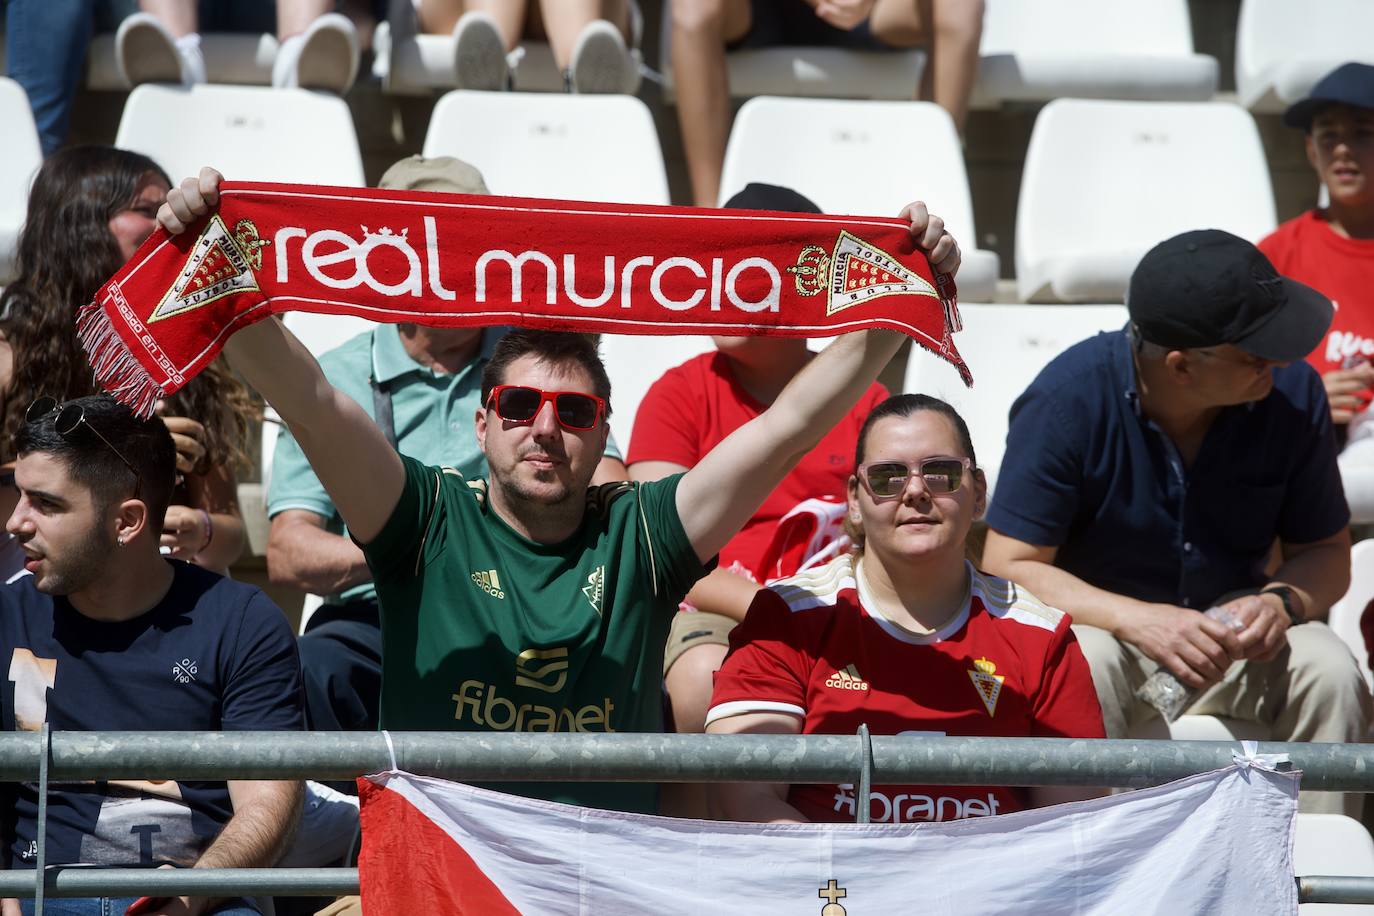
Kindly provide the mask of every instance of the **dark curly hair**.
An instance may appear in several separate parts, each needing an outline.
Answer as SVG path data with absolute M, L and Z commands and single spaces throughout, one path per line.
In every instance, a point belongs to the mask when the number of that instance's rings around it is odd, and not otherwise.
M 9 386 L 4 393 L 3 425 L 0 429 L 0 461 L 14 460 L 14 439 L 23 426 L 26 407 L 39 396 L 48 395 L 63 401 L 98 393 L 90 366 L 75 334 L 76 313 L 124 263 L 108 222 L 129 206 L 147 180 L 160 180 L 171 186 L 169 177 L 152 159 L 137 153 L 104 146 L 79 146 L 62 150 L 47 159 L 37 174 L 29 196 L 26 220 L 17 245 L 16 278 L 0 295 L 0 331 L 12 348 L 13 362 Z M 167 400 L 169 413 L 195 419 L 205 427 L 207 453 L 229 466 L 241 469 L 247 465 L 246 447 L 251 423 L 260 413 L 248 390 L 220 360 Z

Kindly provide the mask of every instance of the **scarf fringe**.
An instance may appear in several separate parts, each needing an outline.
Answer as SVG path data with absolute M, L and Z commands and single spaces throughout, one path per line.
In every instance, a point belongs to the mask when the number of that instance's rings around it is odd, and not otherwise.
M 76 322 L 77 336 L 91 363 L 95 380 L 106 392 L 129 407 L 140 418 L 151 418 L 158 400 L 164 397 L 164 392 L 130 350 L 99 303 L 93 301 L 79 309 Z

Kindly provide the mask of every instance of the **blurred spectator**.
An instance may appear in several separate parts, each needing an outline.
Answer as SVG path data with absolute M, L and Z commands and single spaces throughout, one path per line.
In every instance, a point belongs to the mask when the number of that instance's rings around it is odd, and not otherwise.
M 355 27 L 347 17 L 333 11 L 335 0 L 276 0 L 276 29 L 279 45 L 272 73 L 272 86 L 285 88 L 298 87 L 324 89 L 343 94 L 352 86 L 358 72 L 359 48 Z M 201 50 L 200 11 L 196 0 L 138 0 L 142 11 L 123 19 L 116 34 L 116 60 L 122 74 L 131 85 L 146 83 L 178 83 L 187 86 L 206 82 L 205 61 Z
M 1344 440 L 1348 423 L 1368 412 L 1374 385 L 1374 66 L 1348 62 L 1315 84 L 1308 98 L 1293 104 L 1284 114 L 1284 124 L 1304 131 L 1307 157 L 1329 197 L 1328 207 L 1315 209 L 1283 224 L 1258 245 L 1281 273 L 1320 290 L 1333 300 L 1336 310 L 1328 335 L 1306 359 L 1322 374 L 1339 437 Z M 1350 445 L 1338 459 L 1355 523 L 1374 522 L 1374 439 L 1355 436 L 1351 425 Z
M 987 489 L 965 422 L 949 404 L 929 396 L 905 393 L 879 403 L 863 424 L 848 485 L 847 520 L 858 550 L 760 591 L 731 639 L 731 651 L 716 679 L 707 729 L 711 733 L 802 734 L 854 734 L 864 723 L 876 734 L 1100 738 L 1105 733 L 1088 666 L 1070 628 L 1069 615 L 1046 606 L 1013 582 L 981 574 L 964 557 L 970 525 L 985 509 Z M 877 786 L 871 798 L 873 822 L 938 821 L 1005 813 L 1083 796 L 1079 791 L 990 787 Z M 712 794 L 728 819 L 775 822 L 852 821 L 856 815 L 854 785 L 772 785 L 757 783 L 714 786 Z
M 75 334 L 76 313 L 139 247 L 156 228 L 156 211 L 171 185 L 162 170 L 146 156 L 110 147 L 67 148 L 48 158 L 34 181 L 16 255 L 16 278 L 0 296 L 0 388 L 4 402 L 0 418 L 0 461 L 14 461 L 13 443 L 29 403 L 45 395 L 65 400 L 96 392 L 90 366 Z M 176 445 L 180 484 L 173 495 L 162 536 L 162 546 L 171 555 L 223 573 L 239 557 L 247 539 L 237 500 L 235 468 L 247 465 L 245 447 L 256 408 L 244 386 L 219 361 L 159 407 Z M 11 488 L 0 488 L 0 511 L 9 511 L 16 496 Z M 9 565 L 0 560 L 0 570 L 6 577 L 15 571 L 12 544 Z
M 267 552 L 269 574 L 274 582 L 327 596 L 326 604 L 312 615 L 299 645 L 306 688 L 308 725 L 315 730 L 376 730 L 378 723 L 382 646 L 376 591 L 363 552 L 347 533 L 337 509 L 288 429 L 282 428 L 275 448 L 267 508 L 271 523 Z M 393 447 L 428 464 L 453 468 L 475 479 L 487 473 L 486 460 L 472 431 L 471 418 L 479 410 L 481 373 L 506 328 L 441 328 L 410 324 L 381 324 L 321 356 L 320 365 L 330 382 L 357 402 L 380 427 Z M 412 157 L 394 164 L 383 176 L 379 187 L 467 194 L 489 194 L 481 174 L 467 163 L 448 157 Z M 593 482 L 625 480 L 625 469 L 612 442 Z
M 493 91 L 509 89 L 521 52 L 515 50 L 525 36 L 548 39 L 557 66 L 564 74 L 567 91 L 582 93 L 616 93 L 632 91 L 637 79 L 628 48 L 633 41 L 632 8 L 628 0 L 417 0 L 420 27 L 429 34 L 453 34 L 455 76 L 457 88 Z
M 299 663 L 282 613 L 260 590 L 159 555 L 159 531 L 174 485 L 177 454 L 161 419 L 140 420 L 108 396 L 97 395 L 60 403 L 48 397 L 30 405 L 15 444 L 20 501 L 5 526 L 23 547 L 28 575 L 0 589 L 0 658 L 9 673 L 0 707 L 4 732 L 36 732 L 45 724 L 62 731 L 171 731 L 299 730 L 303 725 Z M 301 809 L 302 784 L 290 780 L 188 781 L 111 780 L 50 786 L 45 857 L 49 866 L 242 868 L 274 865 L 292 835 Z M 30 782 L 4 786 L 4 868 L 35 868 L 40 797 Z M 174 898 L 155 910 L 163 914 L 255 914 L 252 901 Z M 84 914 L 122 913 L 133 899 L 66 900 L 49 912 Z M 4 902 L 4 916 L 33 912 L 33 900 Z
M 1006 452 L 990 517 L 983 564 L 1072 614 L 1093 674 L 1109 737 L 1121 738 L 1156 713 L 1135 692 L 1160 666 L 1200 694 L 1189 711 L 1261 722 L 1277 741 L 1359 742 L 1370 724 L 1370 695 L 1344 643 L 1320 622 L 1348 586 L 1350 575 L 1349 515 L 1337 470 L 1329 407 L 1320 379 L 1303 358 L 1327 332 L 1333 309 L 1322 293 L 1280 276 L 1252 244 L 1218 230 L 1203 230 L 1170 238 L 1147 253 L 1132 276 L 1127 296 L 1131 326 L 1079 343 L 1051 362 L 1012 407 Z M 1335 810 L 1342 799 L 1317 792 L 1303 803 L 1312 810 Z M 1236 620 L 1229 628 L 1199 612 L 1222 605 Z M 1277 540 L 1282 559 L 1268 572 Z
M 864 51 L 927 46 L 928 55 L 920 86 L 915 88 L 916 98 L 932 100 L 948 111 L 962 136 L 970 95 L 976 82 L 984 0 L 718 0 L 673 0 L 671 54 L 678 111 L 695 205 L 716 206 L 730 120 L 730 102 L 725 51 L 787 45 L 834 46 Z
M 93 31 L 113 29 L 111 4 L 97 0 L 9 0 L 5 5 L 5 53 L 7 74 L 25 89 L 34 117 L 44 155 L 51 155 L 67 138 L 71 104 L 86 63 L 87 52 Z
M 694 585 L 671 628 L 664 660 L 664 671 L 676 732 L 702 733 L 711 696 L 713 675 L 726 655 L 730 631 L 742 620 L 761 583 L 780 575 L 764 568 L 764 559 L 782 518 L 810 499 L 827 497 L 836 501 L 835 510 L 840 513 L 850 460 L 865 416 L 888 395 L 886 389 L 875 381 L 851 410 L 778 485 L 740 531 L 720 552 L 718 567 Z M 637 411 L 628 460 L 632 480 L 654 480 L 688 470 L 735 430 L 764 412 L 791 379 L 814 357 L 803 338 L 716 337 L 717 352 L 702 354 L 668 371 L 650 387 Z M 726 208 L 820 213 L 814 202 L 790 189 L 753 182 L 727 202 Z M 704 789 L 673 786 L 664 795 L 683 807 L 671 813 L 706 817 Z

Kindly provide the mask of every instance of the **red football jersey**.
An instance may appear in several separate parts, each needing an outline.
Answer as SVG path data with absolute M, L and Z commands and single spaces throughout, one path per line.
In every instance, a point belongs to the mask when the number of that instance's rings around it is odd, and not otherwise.
M 666 372 L 651 387 L 638 408 L 626 458 L 627 465 L 643 461 L 666 461 L 693 468 L 716 444 L 767 409 L 741 387 L 730 370 L 729 359 L 718 351 L 700 355 Z M 760 562 L 769 545 L 779 519 L 808 498 L 829 496 L 844 500 L 848 477 L 852 470 L 859 429 L 870 411 L 889 395 L 883 386 L 874 382 L 847 415 L 827 433 L 771 493 L 739 533 L 722 548 L 718 564 L 725 569 L 738 562 L 760 582 L 768 577 L 759 574 Z
M 1313 287 L 1332 299 L 1336 309 L 1331 326 L 1319 347 L 1306 358 L 1321 374 L 1348 367 L 1347 362 L 1362 359 L 1374 362 L 1374 241 L 1347 238 L 1332 231 L 1322 212 L 1313 210 L 1283 224 L 1273 233 L 1261 241 L 1258 246 L 1281 274 Z M 1364 397 L 1367 402 L 1371 393 L 1366 391 Z
M 707 722 L 750 712 L 779 712 L 800 716 L 804 734 L 854 734 L 865 722 L 873 734 L 1105 738 L 1102 717 L 1088 665 L 1072 634 L 1069 615 L 1046 606 L 1012 582 L 971 570 L 971 596 L 962 611 L 935 633 L 918 636 L 875 612 L 855 571 L 854 559 L 848 555 L 760 591 L 742 624 L 731 635 L 731 651 L 717 675 Z M 876 786 L 871 797 L 871 822 L 947 820 L 1012 812 L 1026 807 L 1025 791 L 1011 787 Z M 853 785 L 793 785 L 787 800 L 812 821 L 848 822 L 856 817 Z

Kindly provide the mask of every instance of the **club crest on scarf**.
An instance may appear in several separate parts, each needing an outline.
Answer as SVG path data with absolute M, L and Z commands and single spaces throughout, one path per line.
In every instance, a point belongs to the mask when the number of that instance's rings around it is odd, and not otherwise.
M 253 271 L 262 268 L 262 251 L 270 243 L 260 238 L 256 225 L 249 219 L 238 220 L 231 234 L 219 215 L 214 215 L 194 244 L 177 279 L 149 316 L 150 324 L 194 310 L 230 294 L 260 290 Z
M 939 295 L 934 286 L 887 254 L 846 231 L 840 231 L 833 250 L 829 253 L 819 246 L 810 245 L 803 248 L 796 265 L 786 268 L 793 275 L 797 293 L 808 297 L 827 290 L 826 314 L 831 315 L 870 299 L 895 294 L 927 295 L 938 299 Z

